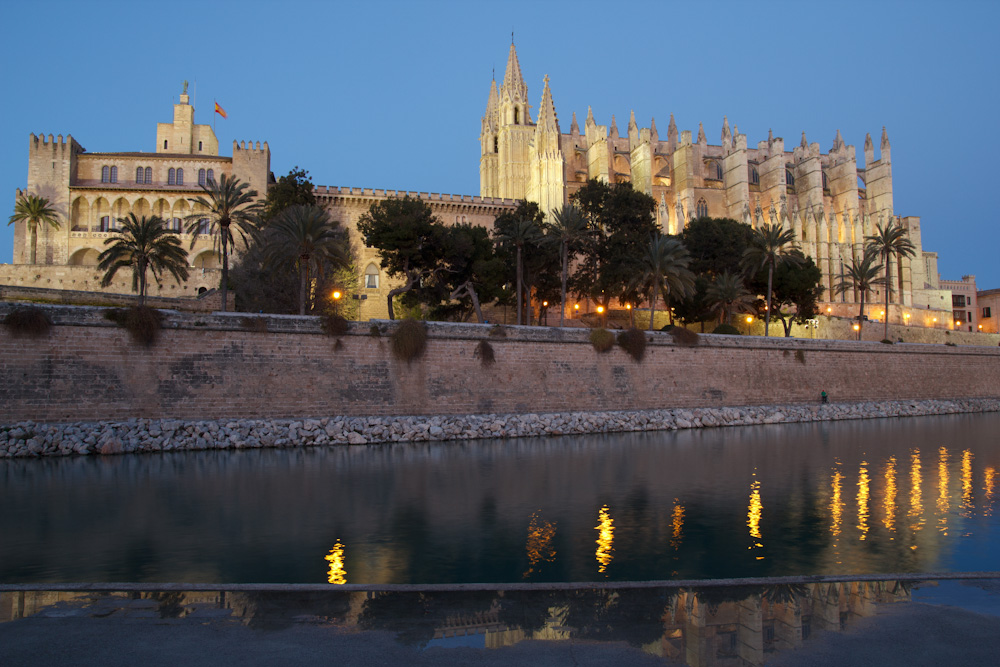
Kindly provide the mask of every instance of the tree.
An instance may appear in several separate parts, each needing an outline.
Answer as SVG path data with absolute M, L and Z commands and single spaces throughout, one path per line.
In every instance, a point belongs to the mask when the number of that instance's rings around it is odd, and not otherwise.
M 170 273 L 178 284 L 188 277 L 187 251 L 183 249 L 177 236 L 168 230 L 164 220 L 157 216 L 137 218 L 133 212 L 128 217 L 117 219 L 122 226 L 104 241 L 107 248 L 98 256 L 98 269 L 105 272 L 101 284 L 103 288 L 110 285 L 119 269 L 128 268 L 132 270 L 132 290 L 138 292 L 138 306 L 144 305 L 147 288 L 146 272 L 151 271 L 157 285 L 161 284 L 160 276 L 165 272 Z
M 46 224 L 57 230 L 61 227 L 57 217 L 57 212 L 46 198 L 21 192 L 15 204 L 15 212 L 9 219 L 8 226 L 20 222 L 26 223 L 30 237 L 29 246 L 30 250 L 29 259 L 30 264 L 36 264 L 37 233 L 39 224 Z
M 576 292 L 589 295 L 607 307 L 611 298 L 617 296 L 622 304 L 635 297 L 629 292 L 633 287 L 637 259 L 647 251 L 650 237 L 659 234 L 653 215 L 655 201 L 651 196 L 633 189 L 630 183 L 609 184 L 594 178 L 570 197 L 587 218 L 594 235 L 593 243 L 589 243 L 583 248 L 581 264 L 574 278 Z
M 840 294 L 853 289 L 859 293 L 860 306 L 858 318 L 858 340 L 861 339 L 864 314 L 865 297 L 872 288 L 879 285 L 884 285 L 886 278 L 878 276 L 881 266 L 877 263 L 878 257 L 878 252 L 867 248 L 861 260 L 855 257 L 847 267 L 845 276 L 835 287 L 835 294 Z
M 692 291 L 694 286 L 694 274 L 689 270 L 690 256 L 683 244 L 675 237 L 654 234 L 649 241 L 637 264 L 638 273 L 634 283 L 640 291 L 651 292 L 650 303 L 650 318 L 649 331 L 653 330 L 656 306 L 661 291 L 665 301 L 669 309 L 669 297 L 672 293 L 682 297 Z
M 192 235 L 191 244 L 192 249 L 203 229 L 202 221 L 208 219 L 208 233 L 213 234 L 213 247 L 221 246 L 222 262 L 221 294 L 223 313 L 227 308 L 227 300 L 229 261 L 229 248 L 233 243 L 232 229 L 234 225 L 244 241 L 258 231 L 258 218 L 262 205 L 256 201 L 258 193 L 236 177 L 222 174 L 219 180 L 210 179 L 206 184 L 201 186 L 206 194 L 187 199 L 202 210 L 185 217 L 188 221 L 187 232 Z
M 417 287 L 421 281 L 433 278 L 441 269 L 441 252 L 446 228 L 434 215 L 429 205 L 421 200 L 405 196 L 401 198 L 391 198 L 373 203 L 368 211 L 360 217 L 357 226 L 367 245 L 379 249 L 381 258 L 380 265 L 390 276 L 402 277 L 404 284 L 389 291 L 387 298 L 389 318 L 394 320 L 393 299 Z
M 274 218 L 286 208 L 296 205 L 316 205 L 316 200 L 313 192 L 314 186 L 309 175 L 308 171 L 296 166 L 286 175 L 281 177 L 267 189 L 266 201 L 263 207 L 261 218 L 265 224 Z
M 774 276 L 772 312 L 782 323 L 786 337 L 790 337 L 793 323 L 805 324 L 807 320 L 815 318 L 818 310 L 818 302 L 822 295 L 824 289 L 821 284 L 822 272 L 812 259 L 804 257 L 800 264 L 786 263 L 779 264 Z M 793 310 L 784 311 L 785 307 Z
M 700 217 L 690 221 L 680 234 L 680 238 L 692 256 L 690 268 L 697 275 L 707 274 L 714 277 L 728 271 L 733 274 L 739 273 L 743 257 L 753 234 L 753 229 L 750 225 L 727 218 Z
M 517 318 L 516 322 L 519 326 L 524 323 L 523 317 L 522 300 L 524 284 L 524 257 L 525 248 L 536 245 L 542 238 L 541 228 L 534 219 L 525 217 L 517 220 L 511 225 L 503 229 L 499 229 L 495 239 L 501 244 L 507 244 L 515 249 L 516 290 Z
M 794 231 L 782 228 L 780 224 L 772 225 L 766 224 L 753 231 L 749 245 L 744 253 L 744 262 L 745 266 L 755 271 L 766 267 L 768 272 L 766 298 L 765 337 L 769 336 L 769 326 L 771 310 L 773 275 L 777 266 L 782 263 L 790 263 L 797 264 L 803 261 L 802 253 L 796 253 Z
M 560 299 L 561 309 L 559 327 L 564 326 L 570 257 L 575 255 L 577 249 L 587 240 L 591 233 L 587 220 L 580 209 L 573 205 L 565 205 L 553 213 L 553 220 L 546 228 L 548 238 L 558 244 L 561 264 L 561 295 Z
M 880 257 L 885 269 L 885 305 L 884 328 L 884 339 L 888 339 L 888 327 L 890 296 L 892 291 L 891 272 L 891 259 L 895 255 L 898 263 L 904 257 L 913 257 L 916 249 L 907 236 L 907 232 L 900 223 L 891 221 L 885 225 L 877 224 L 875 234 L 866 237 L 866 253 L 869 249 Z
M 753 312 L 753 306 L 754 298 L 744 285 L 742 277 L 725 271 L 717 276 L 706 290 L 707 299 L 713 311 L 719 313 L 721 323 L 732 325 L 732 313 L 737 312 Z
M 343 267 L 350 263 L 350 254 L 346 237 L 336 221 L 332 221 L 324 208 L 314 205 L 293 205 L 283 210 L 267 229 L 266 257 L 271 264 L 283 265 L 294 264 L 299 274 L 299 315 L 306 313 L 307 287 L 312 276 L 320 276 L 326 266 Z

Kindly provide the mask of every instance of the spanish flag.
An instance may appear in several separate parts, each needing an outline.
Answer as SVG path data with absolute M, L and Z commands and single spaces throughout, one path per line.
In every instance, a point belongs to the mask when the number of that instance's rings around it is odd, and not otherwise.
M 215 113 L 219 114 L 220 115 L 225 119 L 227 118 L 227 114 L 225 110 L 216 102 L 215 103 Z

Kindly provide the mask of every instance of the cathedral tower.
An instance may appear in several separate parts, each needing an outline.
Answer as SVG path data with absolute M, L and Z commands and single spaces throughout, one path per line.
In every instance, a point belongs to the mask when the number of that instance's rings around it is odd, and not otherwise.
M 499 92 L 497 143 L 498 181 L 498 191 L 495 196 L 513 199 L 522 199 L 526 197 L 530 180 L 529 157 L 529 145 L 534 134 L 534 129 L 529 112 L 527 88 L 522 76 L 514 44 L 511 43 L 504 79 Z
M 560 146 L 560 130 L 547 76 L 546 75 L 537 124 L 534 129 L 534 135 L 529 146 L 530 179 L 526 198 L 539 204 L 541 210 L 546 216 L 563 205 L 565 188 L 563 155 Z

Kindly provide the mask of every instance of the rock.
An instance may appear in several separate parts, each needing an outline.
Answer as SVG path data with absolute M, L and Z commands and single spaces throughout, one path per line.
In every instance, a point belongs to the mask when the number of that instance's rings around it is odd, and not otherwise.
M 347 434 L 348 443 L 354 445 L 367 444 L 367 439 L 361 434 L 355 431 L 352 431 Z

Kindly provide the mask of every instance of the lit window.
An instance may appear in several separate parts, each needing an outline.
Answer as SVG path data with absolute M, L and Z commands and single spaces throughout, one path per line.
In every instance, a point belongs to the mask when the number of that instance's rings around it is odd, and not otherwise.
M 708 208 L 706 200 L 702 198 L 698 200 L 696 207 L 696 217 L 700 218 L 708 216 Z
M 107 166 L 103 166 L 101 172 L 101 182 L 106 183 L 110 182 L 110 168 Z
M 368 289 L 377 289 L 379 285 L 379 273 L 377 267 L 373 264 L 369 264 L 365 273 L 365 287 Z
M 176 184 L 176 171 L 173 167 L 168 170 L 168 185 L 172 185 Z
M 200 186 L 204 186 L 206 182 L 206 172 L 204 168 L 199 169 L 198 176 L 198 183 Z
M 176 184 L 179 185 L 183 185 L 184 182 L 183 177 L 183 169 L 179 167 L 176 171 Z

